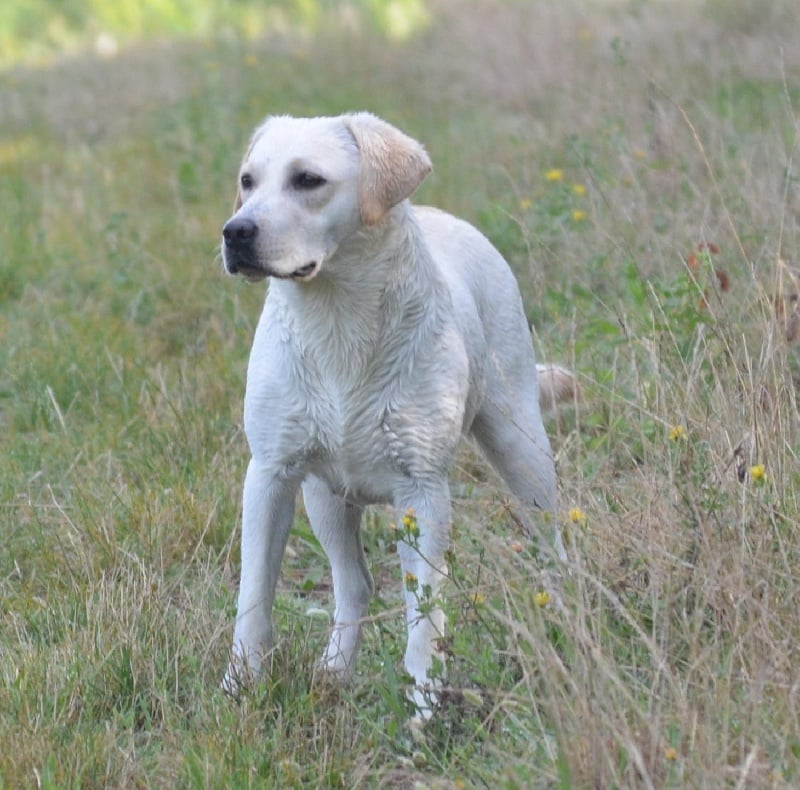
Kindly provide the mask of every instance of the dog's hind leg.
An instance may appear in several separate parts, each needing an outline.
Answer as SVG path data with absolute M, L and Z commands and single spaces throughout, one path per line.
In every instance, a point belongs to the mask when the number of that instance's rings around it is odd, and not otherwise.
M 557 497 L 555 471 L 551 447 L 536 404 L 524 403 L 499 403 L 495 400 L 486 404 L 473 422 L 472 432 L 488 459 L 509 487 L 511 491 L 524 507 L 544 511 L 556 510 Z M 554 519 L 553 548 L 561 561 L 567 561 L 560 528 Z
M 337 674 L 350 674 L 360 642 L 362 620 L 366 613 L 373 591 L 373 583 L 362 545 L 361 528 L 362 508 L 348 503 L 340 496 L 333 493 L 321 478 L 310 476 L 302 485 L 304 501 L 312 529 L 325 550 L 331 564 L 335 602 L 335 609 L 333 629 L 321 663 L 324 669 Z

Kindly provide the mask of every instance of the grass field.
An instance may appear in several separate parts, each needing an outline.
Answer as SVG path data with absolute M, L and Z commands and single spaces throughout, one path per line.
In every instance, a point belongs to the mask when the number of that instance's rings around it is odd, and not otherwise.
M 306 29 L 249 38 L 233 33 L 202 39 L 157 37 L 127 44 L 115 55 L 74 54 L 0 71 L 0 763 L 0 787 L 792 787 L 800 783 L 800 413 L 800 166 L 800 8 L 795 0 L 580 2 L 445 0 L 428 4 L 427 22 L 402 41 L 330 10 Z M 505 490 L 469 446 L 454 475 L 454 550 L 447 596 L 450 694 L 422 734 L 408 727 L 400 571 L 388 512 L 370 512 L 365 539 L 378 586 L 354 685 L 335 689 L 313 674 L 332 610 L 327 563 L 301 512 L 289 545 L 277 608 L 280 636 L 268 678 L 236 704 L 219 690 L 232 632 L 238 571 L 239 499 L 247 452 L 240 425 L 244 368 L 264 291 L 222 274 L 218 251 L 221 226 L 230 213 L 238 161 L 252 127 L 267 113 L 324 114 L 370 108 L 426 143 L 436 169 L 417 196 L 479 224 L 509 260 L 521 283 L 539 357 L 576 369 L 584 399 L 550 420 L 572 567 L 557 598 L 545 600 L 536 545 L 522 534 Z

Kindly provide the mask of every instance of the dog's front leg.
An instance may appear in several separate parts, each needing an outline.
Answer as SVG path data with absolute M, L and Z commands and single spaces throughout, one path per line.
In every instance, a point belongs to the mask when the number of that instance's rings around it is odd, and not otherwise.
M 373 583 L 363 547 L 361 536 L 362 508 L 348 503 L 330 490 L 326 483 L 314 476 L 309 476 L 303 484 L 303 498 L 313 531 L 324 548 L 331 564 L 335 601 L 334 625 L 329 642 L 321 661 L 322 669 L 345 678 L 351 674 L 361 635 L 362 620 L 366 613 L 373 590 Z
M 403 537 L 398 546 L 402 567 L 407 612 L 408 638 L 404 665 L 417 684 L 412 697 L 421 717 L 428 718 L 431 714 L 432 689 L 440 684 L 444 668 L 444 657 L 437 642 L 444 637 L 445 619 L 439 601 L 440 587 L 447 574 L 445 554 L 449 546 L 451 519 L 451 507 L 448 483 L 444 480 L 431 488 L 397 500 L 397 517 Z
M 249 463 L 244 485 L 241 557 L 242 569 L 231 661 L 222 686 L 233 694 L 244 683 L 260 673 L 263 656 L 273 647 L 272 610 L 279 570 L 293 519 L 298 482 L 290 480 L 271 467 L 261 463 L 254 458 Z

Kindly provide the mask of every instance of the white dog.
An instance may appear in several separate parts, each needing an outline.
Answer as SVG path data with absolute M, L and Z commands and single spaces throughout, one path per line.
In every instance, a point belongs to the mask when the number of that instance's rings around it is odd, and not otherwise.
M 244 484 L 241 581 L 231 663 L 223 685 L 230 690 L 260 669 L 263 655 L 273 646 L 272 609 L 278 575 L 300 487 L 312 528 L 331 561 L 335 602 L 334 626 L 321 665 L 332 673 L 347 674 L 352 670 L 373 585 L 359 532 L 363 508 L 370 503 L 392 503 L 398 522 L 411 510 L 419 535 L 398 545 L 404 575 L 417 590 L 406 589 L 408 636 L 405 665 L 417 685 L 413 697 L 423 712 L 430 711 L 424 690 L 435 684 L 430 676 L 445 621 L 436 596 L 445 574 L 451 519 L 448 478 L 462 434 L 471 433 L 524 507 L 553 511 L 556 501 L 554 463 L 539 408 L 573 393 L 573 376 L 555 366 L 537 369 L 517 284 L 505 261 L 484 236 L 468 224 L 436 209 L 413 207 L 407 200 L 432 168 L 423 146 L 372 114 L 361 113 L 332 118 L 271 117 L 255 132 L 241 167 L 234 215 L 223 228 L 223 259 L 228 272 L 254 280 L 272 278 L 250 356 L 243 422 L 252 455 Z M 561 558 L 566 557 L 557 527 L 554 547 Z M 430 598 L 423 614 L 420 610 L 420 591 Z

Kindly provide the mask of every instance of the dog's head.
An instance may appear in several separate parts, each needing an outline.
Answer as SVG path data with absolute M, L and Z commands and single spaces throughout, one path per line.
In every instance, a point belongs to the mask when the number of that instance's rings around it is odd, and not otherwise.
M 421 145 L 389 124 L 366 112 L 331 118 L 309 118 L 271 117 L 255 132 L 241 166 L 233 215 L 223 227 L 223 259 L 228 272 L 256 280 L 269 276 L 287 279 L 312 280 L 347 237 L 367 226 L 377 225 L 391 208 L 409 197 L 431 170 L 430 159 Z

